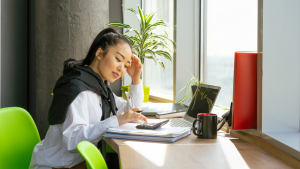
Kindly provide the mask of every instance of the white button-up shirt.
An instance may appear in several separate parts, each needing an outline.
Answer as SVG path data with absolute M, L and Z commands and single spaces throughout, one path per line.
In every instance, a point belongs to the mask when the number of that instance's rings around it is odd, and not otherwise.
M 82 91 L 69 106 L 64 123 L 55 125 L 50 125 L 45 138 L 35 146 L 32 156 L 30 165 L 30 169 L 43 169 L 62 168 L 70 168 L 84 161 L 83 157 L 79 153 L 76 148 L 78 143 L 85 140 L 90 142 L 96 145 L 103 137 L 105 131 L 109 128 L 120 126 L 116 116 L 112 116 L 100 122 L 102 115 L 102 103 L 101 96 L 91 91 Z M 143 86 L 141 82 L 140 84 L 130 85 L 130 92 L 126 94 L 128 99 L 126 101 L 114 95 L 116 103 L 118 109 L 117 114 L 119 114 L 131 108 L 141 108 L 144 97 Z

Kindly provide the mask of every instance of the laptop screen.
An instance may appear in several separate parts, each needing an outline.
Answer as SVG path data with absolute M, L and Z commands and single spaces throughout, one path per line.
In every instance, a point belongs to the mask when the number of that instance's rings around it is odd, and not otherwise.
M 202 113 L 211 113 L 213 106 L 221 88 L 221 87 L 204 84 L 200 84 L 197 88 L 197 89 L 191 102 L 190 103 L 189 107 L 186 114 L 187 115 L 193 118 L 197 118 L 197 114 Z

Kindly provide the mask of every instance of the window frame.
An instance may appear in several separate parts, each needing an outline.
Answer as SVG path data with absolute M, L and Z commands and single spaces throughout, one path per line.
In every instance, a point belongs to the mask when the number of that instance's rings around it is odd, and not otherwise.
M 175 65 L 176 61 L 176 51 L 173 50 L 173 90 L 172 99 L 169 98 L 171 97 L 164 97 L 161 95 L 157 95 L 153 94 L 153 92 L 151 94 L 151 90 L 153 91 L 150 86 L 150 95 L 149 97 L 150 101 L 159 102 L 169 103 L 173 103 L 176 102 L 176 91 L 174 89 L 176 85 L 174 80 L 176 71 Z M 175 28 L 176 22 L 176 15 L 177 17 L 176 10 L 176 0 L 172 0 L 174 1 L 174 16 L 173 20 L 174 26 Z M 174 29 L 173 32 L 173 41 L 176 43 L 176 29 Z M 141 0 L 142 8 L 143 12 L 145 9 L 145 1 L 147 0 Z M 145 84 L 144 81 L 144 74 L 143 77 L 143 84 Z M 144 72 L 144 70 L 146 66 L 146 64 L 143 69 Z M 169 94 L 165 94 L 163 95 L 167 95 Z M 176 44 L 175 46 L 176 49 Z M 157 91 L 156 93 L 158 93 Z
M 200 74 L 200 62 L 202 62 L 200 58 L 202 54 L 201 49 L 203 49 L 201 38 L 203 33 L 203 28 L 199 25 L 202 25 L 202 18 L 203 14 L 200 14 L 200 10 L 203 5 L 203 0 L 198 1 L 198 0 L 189 1 L 181 0 L 174 0 L 174 13 L 175 11 L 174 23 L 175 27 L 174 32 L 174 39 L 176 51 L 173 54 L 173 100 L 166 99 L 159 97 L 150 95 L 150 99 L 154 99 L 163 102 L 176 102 L 182 98 L 183 92 L 178 95 L 179 90 L 185 86 L 188 82 L 192 76 L 187 69 L 187 67 L 196 78 L 201 79 Z M 131 7 L 136 9 L 136 5 L 132 4 L 140 4 L 143 10 L 144 8 L 144 0 L 135 0 L 134 2 L 130 1 L 130 6 L 124 4 L 129 0 L 123 0 L 123 19 L 124 23 L 127 23 L 128 17 L 126 20 L 126 9 Z M 123 85 L 127 85 L 131 83 L 130 78 L 127 74 L 124 77 Z M 183 67 L 182 63 L 186 63 Z M 182 8 L 183 5 L 186 8 Z M 191 19 L 185 19 L 187 18 L 193 18 Z M 192 90 L 190 88 L 188 92 Z

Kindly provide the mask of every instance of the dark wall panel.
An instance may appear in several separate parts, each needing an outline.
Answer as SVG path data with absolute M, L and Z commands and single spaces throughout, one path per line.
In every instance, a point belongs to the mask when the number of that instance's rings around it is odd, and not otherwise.
M 113 22 L 116 21 L 123 23 L 123 17 L 122 4 L 122 0 L 110 0 L 109 3 L 109 22 Z M 121 91 L 121 87 L 122 83 L 121 79 L 119 79 L 109 85 L 111 86 L 113 92 L 118 96 L 120 96 L 122 95 Z M 120 28 L 115 28 L 118 32 L 122 33 L 124 31 Z
M 28 86 L 28 99 L 29 103 L 28 105 L 28 109 L 30 113 L 36 122 L 36 64 L 35 45 L 35 0 L 29 0 L 28 3 L 28 29 L 29 29 L 28 32 L 29 41 L 28 46 Z
M 21 107 L 27 109 L 27 68 L 27 5 L 27 1 L 9 0 L 1 0 L 1 66 L 0 64 L 1 72 L 1 107 L 9 107 L 14 106 Z

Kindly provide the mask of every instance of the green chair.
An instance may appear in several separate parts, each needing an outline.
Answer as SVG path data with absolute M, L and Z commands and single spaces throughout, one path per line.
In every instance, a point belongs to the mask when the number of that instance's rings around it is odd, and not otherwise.
M 105 161 L 102 155 L 95 145 L 87 141 L 82 141 L 77 145 L 77 149 L 81 155 L 82 155 L 86 162 L 86 164 L 88 169 L 107 169 L 107 166 Z
M 20 169 L 24 168 L 28 169 L 30 164 L 32 153 L 35 146 L 40 140 L 39 134 L 36 126 L 32 118 L 29 113 L 25 110 L 21 108 L 15 107 L 10 107 L 6 108 L 1 108 L 0 111 L 0 169 Z

